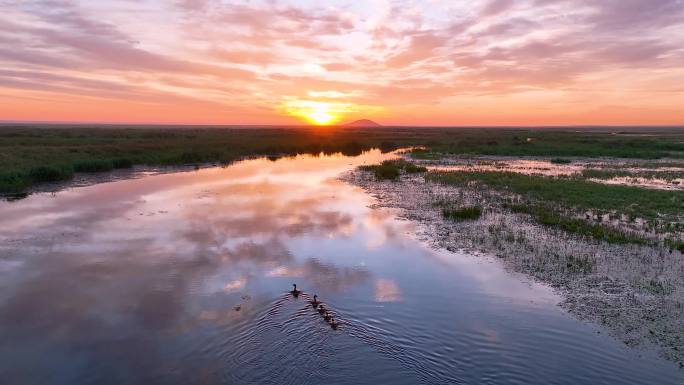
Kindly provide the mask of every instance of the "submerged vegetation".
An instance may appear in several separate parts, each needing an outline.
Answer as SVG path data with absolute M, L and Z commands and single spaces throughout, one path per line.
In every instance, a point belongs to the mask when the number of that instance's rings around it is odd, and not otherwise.
M 413 156 L 425 159 L 436 159 L 446 154 L 550 156 L 560 159 L 572 156 L 598 157 L 657 158 L 665 157 L 684 158 L 684 134 L 671 129 L 639 129 L 648 131 L 650 136 L 636 136 L 631 132 L 618 133 L 602 132 L 598 129 L 585 129 L 580 132 L 557 129 L 447 128 L 413 128 L 407 127 L 341 128 L 329 127 L 324 130 L 306 127 L 279 128 L 267 127 L 237 128 L 229 127 L 73 126 L 7 125 L 0 127 L 0 192 L 21 192 L 38 182 L 69 179 L 76 172 L 95 172 L 136 165 L 167 165 L 194 164 L 206 162 L 228 163 L 245 156 L 261 155 L 274 157 L 302 153 L 341 153 L 351 155 L 373 148 L 389 151 L 402 147 L 425 146 L 413 151 Z M 422 172 L 408 167 L 405 172 Z

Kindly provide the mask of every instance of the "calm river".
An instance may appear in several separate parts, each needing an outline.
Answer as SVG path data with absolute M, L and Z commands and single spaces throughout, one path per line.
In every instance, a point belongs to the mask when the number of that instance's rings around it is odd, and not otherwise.
M 369 208 L 374 199 L 360 189 L 337 180 L 338 175 L 360 164 L 375 163 L 389 156 L 374 150 L 357 157 L 333 156 L 301 156 L 273 161 L 266 159 L 245 160 L 227 167 L 154 175 L 32 195 L 20 201 L 0 201 L 0 383 L 9 385 L 142 384 L 393 384 L 681 384 L 682 374 L 674 365 L 645 350 L 630 349 L 609 337 L 604 329 L 575 320 L 556 305 L 560 300 L 549 288 L 505 271 L 497 261 L 482 257 L 433 250 L 413 237 L 415 223 L 397 219 L 392 211 Z M 342 325 L 333 331 L 307 301 L 315 292 Z M 287 294 L 294 282 L 305 293 L 296 299 Z

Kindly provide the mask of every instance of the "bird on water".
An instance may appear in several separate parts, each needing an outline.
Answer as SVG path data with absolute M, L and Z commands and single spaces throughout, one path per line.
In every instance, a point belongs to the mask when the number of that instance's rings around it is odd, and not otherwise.
M 298 297 L 301 292 L 300 290 L 297 290 L 297 285 L 295 284 L 293 284 L 293 290 L 289 292 L 295 297 Z

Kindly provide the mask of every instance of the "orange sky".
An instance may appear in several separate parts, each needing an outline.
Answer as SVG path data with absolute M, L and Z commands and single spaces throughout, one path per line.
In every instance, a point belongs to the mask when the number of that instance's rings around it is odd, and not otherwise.
M 684 3 L 680 0 L 591 0 L 387 1 L 291 1 L 269 0 L 240 1 L 210 0 L 76 2 L 63 0 L 6 1 L 0 18 L 0 120 L 214 124 L 274 124 L 335 123 L 367 118 L 389 125 L 469 125 L 684 124 Z

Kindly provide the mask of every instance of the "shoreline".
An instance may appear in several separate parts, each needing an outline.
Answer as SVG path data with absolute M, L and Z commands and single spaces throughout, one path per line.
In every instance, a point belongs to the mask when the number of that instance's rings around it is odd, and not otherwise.
M 377 201 L 371 207 L 398 209 L 398 217 L 418 222 L 416 237 L 434 248 L 452 251 L 464 251 L 474 255 L 485 254 L 501 260 L 507 269 L 523 274 L 548 285 L 558 292 L 563 300 L 558 305 L 577 318 L 605 326 L 613 336 L 632 348 L 649 343 L 656 347 L 660 355 L 684 368 L 684 278 L 681 273 L 684 269 L 684 256 L 678 251 L 670 252 L 664 248 L 651 245 L 612 244 L 573 235 L 537 224 L 528 216 L 503 211 L 497 204 L 505 197 L 495 190 L 458 187 L 426 182 L 423 175 L 402 173 L 398 181 L 376 180 L 371 172 L 355 169 L 340 176 L 341 180 L 360 187 Z M 454 200 L 462 204 L 477 204 L 483 206 L 482 218 L 472 221 L 452 221 L 443 218 L 437 203 L 443 200 Z

